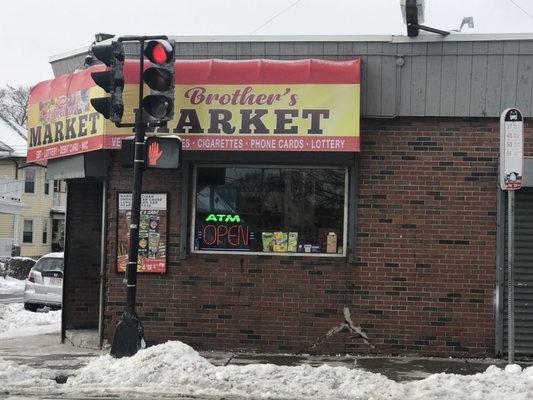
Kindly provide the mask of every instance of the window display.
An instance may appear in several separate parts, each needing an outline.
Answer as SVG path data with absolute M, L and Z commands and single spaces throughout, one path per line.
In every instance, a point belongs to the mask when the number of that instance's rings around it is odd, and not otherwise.
M 196 186 L 193 251 L 229 251 L 280 254 L 312 253 L 345 255 L 345 210 L 347 170 L 343 168 L 307 167 L 199 166 L 196 170 Z
M 141 204 L 139 228 L 138 272 L 147 273 L 165 273 L 167 265 L 166 255 L 167 219 L 167 193 L 143 193 L 141 199 Z M 131 193 L 118 193 L 117 234 L 118 239 L 117 248 L 117 272 L 124 272 L 128 263 L 129 257 L 131 212 Z

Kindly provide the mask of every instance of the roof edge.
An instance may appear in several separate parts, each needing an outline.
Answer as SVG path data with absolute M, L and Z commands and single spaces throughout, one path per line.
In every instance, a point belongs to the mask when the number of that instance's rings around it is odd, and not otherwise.
M 225 35 L 207 36 L 201 35 L 179 36 L 170 36 L 168 37 L 179 43 L 230 42 L 326 42 L 330 41 L 335 42 L 376 42 L 399 43 L 442 42 L 494 41 L 533 40 L 533 33 L 501 33 L 479 34 L 467 34 L 450 32 L 452 33 L 446 36 L 442 36 L 434 34 L 422 34 L 414 38 L 402 35 L 278 35 L 263 36 L 247 35 Z M 90 46 L 85 46 L 76 49 L 50 56 L 48 61 L 51 63 L 85 54 L 89 51 Z

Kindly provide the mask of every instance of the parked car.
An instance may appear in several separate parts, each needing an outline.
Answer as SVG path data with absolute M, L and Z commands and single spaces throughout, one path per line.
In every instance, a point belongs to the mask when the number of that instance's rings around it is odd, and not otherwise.
M 61 308 L 62 304 L 62 292 L 64 265 L 64 256 L 62 252 L 59 253 L 49 253 L 40 258 L 30 271 L 26 283 L 24 293 L 24 309 L 34 311 L 45 306 L 55 309 Z

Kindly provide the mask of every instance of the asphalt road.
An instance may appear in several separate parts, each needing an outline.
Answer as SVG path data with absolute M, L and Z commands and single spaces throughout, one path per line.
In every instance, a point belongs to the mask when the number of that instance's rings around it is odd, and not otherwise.
M 23 302 L 23 294 L 22 292 L 20 293 L 12 293 L 4 294 L 0 293 L 0 304 L 20 303 Z

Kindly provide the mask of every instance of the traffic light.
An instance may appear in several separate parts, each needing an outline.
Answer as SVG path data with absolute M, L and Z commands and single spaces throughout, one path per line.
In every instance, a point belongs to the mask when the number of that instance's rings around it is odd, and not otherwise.
M 148 85 L 152 93 L 144 97 L 142 101 L 142 107 L 152 121 L 160 122 L 172 120 L 174 112 L 174 74 L 175 46 L 173 41 L 165 40 L 151 40 L 146 43 L 144 50 L 144 56 L 153 64 L 143 72 L 143 81 Z
M 124 109 L 122 94 L 124 87 L 124 75 L 123 68 L 125 56 L 124 48 L 122 42 L 112 41 L 114 42 L 97 44 L 92 47 L 92 52 L 94 56 L 108 67 L 106 71 L 90 73 L 95 83 L 112 96 L 91 99 L 90 101 L 95 110 L 111 121 L 117 123 L 121 121 L 123 115 Z

